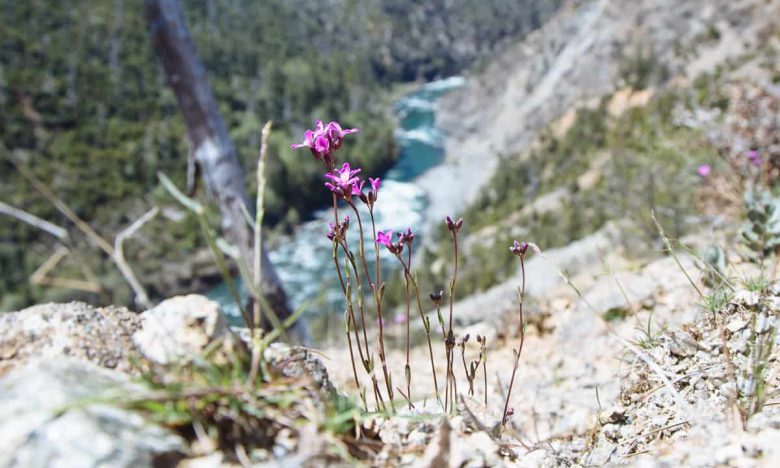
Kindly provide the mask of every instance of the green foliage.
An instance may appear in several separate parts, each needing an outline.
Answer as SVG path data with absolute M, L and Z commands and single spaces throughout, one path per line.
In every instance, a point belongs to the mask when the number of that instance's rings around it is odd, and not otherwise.
M 380 175 L 396 158 L 389 92 L 397 81 L 456 73 L 481 54 L 501 45 L 504 40 L 538 25 L 561 2 L 516 2 L 489 0 L 480 9 L 466 8 L 466 1 L 432 3 L 348 0 L 330 8 L 311 0 L 182 1 L 187 23 L 243 165 L 254 168 L 262 123 L 273 119 L 275 131 L 270 148 L 265 220 L 281 229 L 289 229 L 323 203 L 322 168 L 307 152 L 289 148 L 316 119 L 337 119 L 347 126 L 361 126 L 360 135 L 342 149 L 342 157 L 362 167 L 365 173 Z M 185 131 L 173 93 L 168 88 L 150 44 L 142 0 L 77 0 L 66 2 L 40 0 L 25 2 L 3 2 L 0 17 L 0 141 L 26 162 L 76 213 L 109 239 L 160 195 L 156 172 L 168 173 L 178 186 L 184 186 L 187 154 Z M 30 227 L 14 221 L 0 224 L 0 308 L 6 309 L 45 299 L 41 290 L 27 286 L 26 277 L 50 255 L 52 242 Z M 144 260 L 139 268 L 164 281 L 148 282 L 153 293 L 171 294 L 178 286 L 161 274 L 161 258 L 173 265 L 204 245 L 196 236 L 186 234 L 198 224 L 190 216 L 175 225 L 161 218 L 145 228 L 155 234 L 129 242 L 127 247 Z M 0 199 L 52 222 L 63 222 L 62 217 L 43 199 L 35 195 L 7 161 L 0 159 Z M 122 290 L 121 280 L 107 286 L 108 291 Z M 247 177 L 250 193 L 255 190 L 254 178 Z M 106 259 L 99 259 L 93 269 L 100 270 Z M 165 223 L 175 234 L 161 228 Z
M 734 295 L 732 291 L 724 287 L 710 289 L 702 298 L 704 308 L 714 317 L 719 312 L 725 309 L 725 308 L 732 300 Z
M 766 293 L 771 285 L 771 282 L 769 278 L 763 275 L 757 275 L 757 276 L 746 278 L 744 281 L 744 285 L 747 290 L 753 292 L 762 293 Z
M 711 247 L 704 252 L 700 259 L 705 265 L 696 264 L 703 273 L 703 278 L 704 285 L 710 288 L 718 287 L 725 282 L 727 265 L 727 257 L 725 251 L 720 247 Z
M 322 436 L 337 447 L 342 445 L 341 437 L 349 435 L 362 415 L 358 407 L 350 400 L 331 389 L 319 388 L 305 375 L 297 378 L 283 377 L 281 368 L 270 362 L 270 370 L 260 378 L 252 380 L 252 353 L 234 336 L 226 335 L 211 344 L 205 352 L 186 365 L 153 366 L 143 371 L 142 382 L 150 391 L 115 403 L 142 413 L 155 422 L 177 431 L 188 441 L 208 441 L 232 458 L 240 447 L 253 459 L 275 446 L 276 438 L 282 430 L 299 431 L 307 424 L 316 423 Z
M 745 202 L 747 213 L 747 220 L 741 228 L 741 233 L 744 244 L 751 253 L 751 258 L 759 261 L 772 253 L 776 253 L 780 247 L 780 197 L 774 195 L 767 190 L 756 192 L 746 192 L 745 197 Z
M 632 342 L 641 348 L 646 350 L 650 350 L 658 344 L 659 340 L 667 331 L 666 324 L 660 327 L 656 326 L 654 331 L 652 322 L 653 314 L 652 310 L 648 315 L 646 324 L 638 324 L 635 328 L 639 335 L 639 337 Z
M 623 60 L 619 71 L 619 75 L 624 85 L 640 90 L 659 83 L 663 83 L 668 78 L 669 72 L 659 61 L 654 52 L 650 50 L 637 49 L 632 55 Z

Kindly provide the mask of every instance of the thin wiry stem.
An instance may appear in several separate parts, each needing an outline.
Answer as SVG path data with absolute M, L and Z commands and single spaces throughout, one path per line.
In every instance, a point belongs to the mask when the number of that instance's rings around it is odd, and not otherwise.
M 519 360 L 523 349 L 525 337 L 524 316 L 523 307 L 526 281 L 526 277 L 524 263 L 524 254 L 520 255 L 522 283 L 519 295 L 519 313 L 520 319 L 519 328 L 519 332 L 521 340 L 519 348 L 515 353 L 515 360 L 508 390 L 505 402 L 502 419 L 502 429 L 505 427 L 508 420 L 508 407 L 510 398 L 517 369 L 519 365 Z
M 404 268 L 406 300 L 406 357 L 405 376 L 407 388 L 406 395 L 407 401 L 410 409 L 412 408 L 411 397 L 411 379 L 410 356 L 410 285 L 408 268 Z M 403 265 L 403 261 L 399 254 L 399 260 Z M 411 254 L 411 248 L 409 248 L 409 254 Z
M 368 270 L 367 263 L 365 258 L 364 237 L 364 232 L 361 217 L 356 207 L 353 203 L 349 202 L 350 206 L 356 215 L 358 221 L 360 240 L 360 255 L 364 270 L 367 276 L 367 279 L 374 295 L 377 310 L 379 330 L 379 354 L 385 380 L 385 385 L 387 390 L 388 396 L 392 410 L 395 412 L 395 407 L 393 398 L 394 394 L 392 388 L 392 377 L 387 365 L 384 344 L 384 327 L 381 303 L 382 303 L 381 292 L 375 283 L 372 282 Z
M 347 247 L 346 240 L 343 240 L 341 244 L 342 250 L 344 251 L 345 255 L 355 274 L 358 291 L 358 308 L 360 312 L 362 329 L 364 342 L 364 346 L 366 350 L 366 355 L 370 355 L 369 347 L 367 338 L 366 323 L 362 287 L 362 282 L 359 270 L 354 260 L 354 257 Z M 355 339 L 359 340 L 358 335 Z M 356 329 L 356 335 L 357 333 L 357 327 Z
M 445 408 L 448 398 L 450 401 L 450 412 L 454 411 L 457 395 L 457 386 L 455 379 L 453 368 L 453 357 L 452 353 L 454 346 L 454 336 L 452 328 L 455 287 L 457 279 L 458 267 L 458 247 L 457 232 L 453 229 L 452 232 L 454 247 L 454 268 L 452 277 L 450 282 L 449 293 L 449 314 L 448 331 L 445 338 L 445 345 L 448 367 L 447 373 L 448 385 L 447 384 L 448 392 L 445 396 Z M 450 392 L 450 386 L 452 389 Z
M 426 317 L 421 304 L 419 287 L 411 271 L 411 255 L 410 253 L 409 264 L 410 262 L 408 276 L 415 290 L 416 299 L 419 313 L 425 329 L 428 346 L 435 391 L 437 400 L 441 405 L 441 400 L 439 391 L 434 358 L 432 347 L 430 321 L 428 317 Z
M 354 313 L 351 306 L 349 304 L 351 300 L 347 298 L 348 291 L 341 272 L 338 260 L 337 251 L 338 253 L 338 245 L 336 241 L 334 241 L 333 250 L 333 259 L 338 275 L 340 284 L 348 304 L 347 306 L 346 334 L 348 341 L 351 363 L 353 370 L 353 374 L 357 389 L 360 391 L 361 385 L 357 373 L 354 358 L 354 354 L 352 342 L 350 334 L 350 322 L 354 322 Z M 358 337 L 357 342 L 358 346 L 360 346 L 360 342 Z M 357 329 L 357 324 L 355 324 L 355 329 Z M 360 352 L 362 360 L 362 351 L 361 354 Z
M 455 287 L 457 279 L 458 269 L 458 243 L 457 234 L 453 232 L 454 252 L 454 266 L 453 275 L 451 279 L 450 285 L 449 298 L 449 331 L 452 332 L 453 311 L 454 301 Z

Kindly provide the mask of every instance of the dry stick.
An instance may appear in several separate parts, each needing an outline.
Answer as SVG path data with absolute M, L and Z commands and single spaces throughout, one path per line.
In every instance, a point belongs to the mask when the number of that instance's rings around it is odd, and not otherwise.
M 113 246 L 96 232 L 84 221 L 80 218 L 63 202 L 44 184 L 34 176 L 30 170 L 22 163 L 12 157 L 8 157 L 10 161 L 25 178 L 51 203 L 67 218 L 72 222 L 88 237 L 94 242 L 108 255 L 113 257 Z
M 154 207 L 116 236 L 114 244 L 114 254 L 112 258 L 123 275 L 135 293 L 137 302 L 148 309 L 152 308 L 153 305 L 150 300 L 144 289 L 125 260 L 123 246 L 125 240 L 132 236 L 159 213 L 159 207 Z
M 260 290 L 262 283 L 262 226 L 264 214 L 264 194 L 266 182 L 265 173 L 265 161 L 272 122 L 268 121 L 264 126 L 261 132 L 261 139 L 256 172 L 257 185 L 256 204 L 256 215 L 253 227 L 254 240 L 253 279 L 257 290 Z M 253 385 L 258 375 L 261 358 L 260 353 L 260 324 L 261 320 L 260 299 L 256 297 L 254 301 L 251 329 L 253 337 L 253 342 L 250 372 L 248 376 L 248 382 Z
M 98 281 L 88 269 L 83 270 L 90 281 L 85 281 L 54 277 L 49 277 L 48 273 L 71 251 L 66 247 L 60 244 L 53 254 L 36 269 L 29 279 L 32 284 L 62 287 L 96 293 L 100 293 L 102 289 Z M 22 210 L 0 201 L 0 214 L 8 215 L 50 234 L 65 242 L 70 240 L 67 230 Z
M 55 277 L 49 277 L 48 274 L 62 259 L 70 253 L 67 247 L 60 245 L 54 253 L 42 264 L 33 273 L 29 278 L 30 284 L 39 285 L 52 286 L 85 291 L 95 293 L 100 293 L 102 289 L 99 283 Z
M 145 291 L 130 267 L 124 260 L 123 256 L 117 258 L 115 248 L 104 238 L 91 228 L 91 226 L 80 218 L 42 182 L 35 177 L 26 165 L 9 156 L 9 160 L 17 169 L 37 190 L 65 216 L 79 228 L 83 233 L 100 247 L 114 262 L 132 289 L 136 297 L 141 305 L 147 308 L 153 307 Z M 135 224 L 135 223 L 128 228 L 129 231 Z
M 23 210 L 19 209 L 0 201 L 0 214 L 4 214 L 15 218 L 41 230 L 63 241 L 67 241 L 69 239 L 67 230 L 50 222 L 37 217 Z
M 262 232 L 262 227 L 264 215 L 264 193 L 266 184 L 265 169 L 265 163 L 267 155 L 268 143 L 273 122 L 269 121 L 264 126 L 261 133 L 261 143 L 258 157 L 257 170 L 257 182 L 256 213 L 254 235 L 254 261 L 253 263 L 255 284 L 260 288 L 262 277 L 262 258 L 261 251 L 263 239 Z M 254 328 L 258 327 L 261 319 L 260 312 L 260 303 L 256 299 L 253 309 Z

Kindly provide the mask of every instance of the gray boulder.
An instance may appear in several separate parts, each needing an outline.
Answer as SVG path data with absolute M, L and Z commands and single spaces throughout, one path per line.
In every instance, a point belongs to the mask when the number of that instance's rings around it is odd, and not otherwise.
M 0 379 L 0 467 L 138 467 L 172 465 L 186 453 L 186 445 L 180 437 L 161 427 L 148 422 L 140 415 L 109 404 L 122 400 L 141 391 L 139 387 L 131 383 L 123 373 L 101 368 L 89 362 L 66 357 L 54 357 L 49 359 L 34 361 L 9 373 Z

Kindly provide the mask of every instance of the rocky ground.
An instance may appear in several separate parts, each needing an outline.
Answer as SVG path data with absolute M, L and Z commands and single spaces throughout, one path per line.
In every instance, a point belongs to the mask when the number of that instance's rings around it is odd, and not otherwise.
M 520 347 L 516 294 L 520 273 L 486 291 L 458 301 L 454 307 L 455 335 L 472 337 L 463 350 L 467 363 L 479 357 L 478 335 L 487 339 L 487 386 L 480 371 L 470 396 L 460 356 L 456 354 L 455 371 L 461 396 L 456 415 L 445 416 L 436 400 L 427 346 L 416 319 L 411 357 L 413 410 L 397 397 L 398 415 L 361 414 L 347 348 L 343 342 L 316 350 L 273 345 L 265 350 L 264 384 L 250 385 L 254 343 L 246 330 L 230 329 L 217 305 L 199 296 L 175 297 L 142 314 L 115 307 L 98 308 L 79 303 L 47 304 L 0 316 L 0 466 L 322 466 L 363 464 L 377 466 L 576 466 L 607 465 L 686 466 L 780 466 L 780 424 L 776 322 L 780 307 L 780 289 L 769 268 L 763 273 L 733 250 L 735 200 L 722 200 L 725 191 L 712 182 L 712 193 L 702 193 L 702 212 L 721 214 L 720 232 L 703 231 L 682 240 L 695 251 L 721 244 L 726 253 L 725 285 L 712 289 L 712 273 L 691 255 L 638 257 L 632 235 L 636 229 L 626 221 L 613 221 L 595 233 L 563 248 L 531 254 L 528 265 L 527 333 L 510 403 L 513 413 L 506 428 L 499 427 L 516 348 Z M 571 2 L 540 29 L 471 78 L 467 86 L 441 100 L 441 124 L 448 134 L 448 162 L 423 176 L 420 184 L 432 187 L 430 216 L 437 218 L 473 198 L 496 167 L 494 157 L 531 146 L 541 128 L 566 127 L 570 109 L 611 92 L 610 113 L 648 102 L 653 90 L 638 91 L 618 75 L 630 44 L 652 43 L 656 59 L 682 81 L 750 51 L 770 28 L 780 3 L 762 0 L 673 2 L 665 0 L 641 0 L 629 12 L 621 2 L 593 1 Z M 755 138 L 755 119 L 777 116 L 775 83 L 766 89 L 768 106 L 747 105 L 728 141 L 742 149 Z M 404 381 L 403 324 L 388 324 L 388 360 L 396 382 Z M 444 379 L 444 348 L 438 335 L 433 348 L 440 388 Z M 540 211 L 560 203 L 555 192 L 532 203 Z M 752 75 L 756 60 L 746 59 L 730 73 Z M 756 91 L 748 87 L 733 87 L 733 103 Z M 680 115 L 680 119 L 697 125 L 708 116 Z M 770 131 L 759 144 L 768 149 L 777 140 Z M 458 181 L 460 195 L 454 206 L 450 181 Z
M 272 381 L 257 390 L 245 384 L 246 374 L 240 364 L 249 349 L 239 335 L 246 335 L 246 330 L 230 330 L 217 304 L 199 295 L 173 297 L 141 315 L 122 308 L 96 308 L 82 303 L 48 304 L 0 315 L 0 467 L 96 466 L 211 466 L 238 465 L 251 455 L 256 460 L 293 460 L 303 452 L 306 459 L 330 460 L 315 426 L 298 430 L 295 421 L 304 420 L 310 424 L 325 413 L 324 406 L 332 403 L 333 389 L 321 364 L 306 351 L 274 344 L 265 350 L 265 364 Z M 258 411 L 250 416 L 242 406 L 242 400 Z M 247 455 L 242 444 L 251 445 L 257 450 Z M 305 439 L 315 447 L 304 447 L 296 442 Z M 238 378 L 225 377 L 224 372 L 234 372 Z
M 613 464 L 660 466 L 774 466 L 780 456 L 780 413 L 776 408 L 779 365 L 775 351 L 777 314 L 780 310 L 780 285 L 760 280 L 756 267 L 731 254 L 726 275 L 735 290 L 713 308 L 701 264 L 687 253 L 628 262 L 619 240 L 631 227 L 617 222 L 564 249 L 534 254 L 528 262 L 527 334 L 510 403 L 513 413 L 505 430 L 499 427 L 514 354 L 519 344 L 517 311 L 508 287 L 518 279 L 456 304 L 456 336 L 487 337 L 487 392 L 480 371 L 471 396 L 459 356 L 455 368 L 460 395 L 457 414 L 445 416 L 435 398 L 426 345 L 419 341 L 411 352 L 413 410 L 397 397 L 398 415 L 363 414 L 331 399 L 340 392 L 359 402 L 344 345 L 314 351 L 273 346 L 264 353 L 274 376 L 254 405 L 259 412 L 254 431 L 263 437 L 248 439 L 241 423 L 235 423 L 242 444 L 226 445 L 221 427 L 196 409 L 204 396 L 236 391 L 236 383 L 210 389 L 192 378 L 204 358 L 218 364 L 252 345 L 246 330 L 229 330 L 217 306 L 201 296 L 176 297 L 141 315 L 119 308 L 94 308 L 80 303 L 44 305 L 0 316 L 0 466 L 235 466 L 254 462 L 279 466 L 367 465 L 380 466 L 583 466 Z M 388 359 L 397 381 L 403 374 L 402 324 L 388 325 Z M 203 423 L 178 424 L 173 412 L 162 419 L 152 403 L 187 401 Z M 724 237 L 708 234 L 685 239 L 694 248 L 720 243 Z M 444 380 L 443 345 L 437 336 L 434 346 L 439 381 Z M 479 348 L 472 337 L 465 348 L 465 360 L 477 359 Z M 761 404 L 741 398 L 762 383 Z M 764 349 L 763 369 L 756 371 L 758 349 Z M 569 283 L 558 272 L 566 270 Z
M 420 414 L 441 413 L 434 396 L 426 344 L 412 351 L 413 388 L 417 409 L 379 423 L 379 436 L 386 444 L 378 459 L 393 465 L 424 466 L 432 460 L 448 460 L 449 466 L 580 466 L 618 464 L 661 466 L 772 466 L 780 440 L 776 412 L 771 402 L 744 424 L 734 409 L 735 385 L 750 385 L 751 321 L 757 312 L 765 334 L 772 330 L 780 299 L 775 288 L 757 293 L 738 288 L 732 300 L 713 316 L 703 307 L 704 300 L 686 278 L 683 268 L 698 285 L 702 274 L 692 257 L 664 257 L 641 264 L 626 261 L 619 250 L 593 262 L 614 228 L 610 227 L 569 247 L 538 256 L 528 262 L 529 290 L 534 291 L 528 310 L 528 333 L 510 405 L 515 411 L 505 432 L 497 433 L 515 350 L 519 345 L 516 314 L 506 285 L 459 303 L 457 336 L 482 334 L 488 337 L 488 405 L 484 405 L 482 377 L 475 384 L 475 397 L 465 397 L 458 416 L 445 422 L 440 417 L 423 423 L 415 421 Z M 335 348 L 324 351 L 331 377 L 339 388 L 355 389 L 346 352 Z M 398 341 L 388 356 L 396 376 L 402 375 L 404 356 Z M 579 296 L 561 277 L 546 276 L 546 269 L 572 271 L 571 281 L 583 295 Z M 777 360 L 773 353 L 769 361 L 767 393 L 776 387 Z M 737 260 L 732 274 L 742 277 L 757 274 L 752 265 Z M 469 388 L 461 364 L 456 369 L 459 389 Z M 480 348 L 472 340 L 465 359 L 476 359 Z M 442 350 L 438 350 L 437 375 L 444 375 Z M 730 354 L 722 353 L 725 338 Z M 694 245 L 705 239 L 690 238 Z

